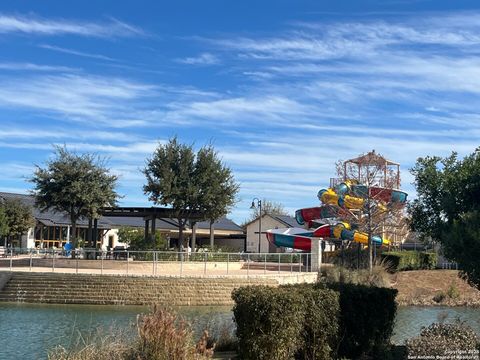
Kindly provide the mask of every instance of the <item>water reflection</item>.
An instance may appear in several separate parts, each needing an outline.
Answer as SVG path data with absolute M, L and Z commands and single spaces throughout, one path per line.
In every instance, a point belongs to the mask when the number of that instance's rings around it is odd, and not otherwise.
M 148 311 L 148 307 L 128 306 L 54 305 L 30 304 L 0 303 L 0 359 L 23 359 L 28 360 L 45 359 L 47 350 L 59 344 L 66 346 L 75 342 L 80 331 L 84 337 L 96 336 L 96 330 L 101 328 L 103 332 L 115 333 L 121 329 L 125 337 L 136 335 L 135 324 L 137 314 Z M 461 307 L 456 308 L 438 307 L 402 307 L 398 309 L 394 333 L 393 342 L 397 344 L 403 343 L 405 339 L 418 335 L 422 326 L 427 326 L 434 322 L 446 317 L 445 322 L 452 322 L 457 318 L 468 323 L 480 334 L 480 309 Z M 193 327 L 198 336 L 204 328 L 208 328 L 211 334 L 215 336 L 222 331 L 234 331 L 231 308 L 227 307 L 188 307 L 176 308 L 178 312 L 193 323 Z

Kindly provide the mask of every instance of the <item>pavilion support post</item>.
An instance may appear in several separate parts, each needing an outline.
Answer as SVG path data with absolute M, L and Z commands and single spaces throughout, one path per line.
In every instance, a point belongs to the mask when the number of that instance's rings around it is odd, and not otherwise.
M 145 219 L 145 221 L 144 236 L 145 240 L 148 240 L 149 238 L 149 233 L 150 219 Z
M 87 239 L 88 246 L 91 247 L 92 245 L 92 220 L 90 217 L 88 221 Z
M 151 240 L 153 243 L 153 249 L 156 250 L 156 217 L 154 217 L 152 218 L 151 229 Z

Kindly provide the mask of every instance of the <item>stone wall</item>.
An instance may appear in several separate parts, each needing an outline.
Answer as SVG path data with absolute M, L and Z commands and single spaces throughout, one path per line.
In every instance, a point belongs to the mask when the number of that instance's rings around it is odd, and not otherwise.
M 94 304 L 137 305 L 166 304 L 174 306 L 191 305 L 232 305 L 231 292 L 237 287 L 249 285 L 260 285 L 277 286 L 281 283 L 311 282 L 315 280 L 315 274 L 302 274 L 278 277 L 269 277 L 255 276 L 247 278 L 243 277 L 208 277 L 204 278 L 186 277 L 113 276 L 107 275 L 76 274 L 12 272 L 10 279 L 0 292 L 0 301 L 51 303 L 76 304 Z M 0 273 L 1 276 L 8 273 Z

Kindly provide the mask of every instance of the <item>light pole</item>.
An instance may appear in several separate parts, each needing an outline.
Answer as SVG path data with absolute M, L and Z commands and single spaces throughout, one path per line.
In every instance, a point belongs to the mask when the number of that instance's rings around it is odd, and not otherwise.
M 255 209 L 258 205 L 259 213 L 259 223 L 258 242 L 259 240 L 258 249 L 258 253 L 262 252 L 261 251 L 261 227 L 262 207 L 262 203 L 260 199 L 256 198 L 255 197 L 252 201 L 252 203 L 250 209 Z M 255 201 L 257 201 L 257 205 L 256 204 L 255 206 Z

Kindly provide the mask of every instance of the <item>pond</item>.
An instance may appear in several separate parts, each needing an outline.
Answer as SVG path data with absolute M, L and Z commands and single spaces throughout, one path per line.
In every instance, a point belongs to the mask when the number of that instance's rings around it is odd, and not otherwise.
M 0 359 L 18 359 L 33 360 L 46 358 L 46 351 L 60 344 L 66 346 L 77 340 L 80 332 L 84 338 L 96 335 L 97 329 L 102 329 L 102 333 L 112 333 L 121 329 L 125 336 L 133 336 L 136 332 L 134 326 L 137 314 L 149 311 L 146 307 L 119 306 L 59 305 L 0 303 Z M 421 328 L 446 317 L 447 322 L 458 318 L 465 321 L 474 328 L 480 335 L 480 310 L 473 308 L 460 307 L 456 308 L 436 307 L 402 307 L 398 310 L 393 338 L 393 342 L 398 344 L 403 343 L 405 339 L 418 335 Z M 206 326 L 214 332 L 224 328 L 233 332 L 232 313 L 229 307 L 205 307 L 188 307 L 177 308 L 178 312 L 193 322 L 193 326 L 198 335 Z

